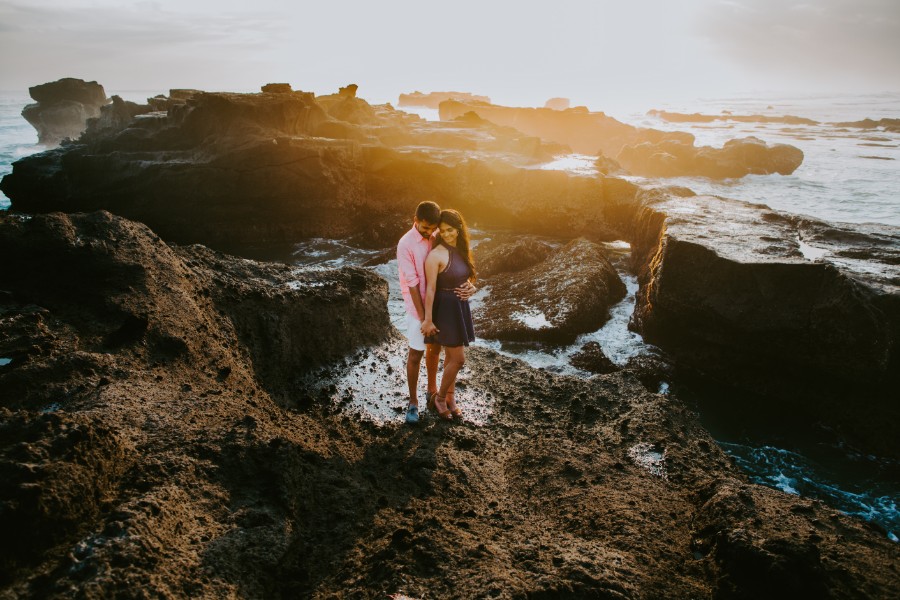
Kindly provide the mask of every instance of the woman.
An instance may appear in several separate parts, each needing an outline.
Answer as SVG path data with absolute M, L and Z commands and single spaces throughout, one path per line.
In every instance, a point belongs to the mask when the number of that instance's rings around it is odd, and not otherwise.
M 465 361 L 464 348 L 476 338 L 468 300 L 459 299 L 455 289 L 475 279 L 475 269 L 470 250 L 470 242 L 468 229 L 460 213 L 452 209 L 442 210 L 438 230 L 438 240 L 426 259 L 425 266 L 426 283 L 425 318 L 421 330 L 426 336 L 426 343 L 440 345 L 445 351 L 444 367 L 439 390 L 428 395 L 428 407 L 436 410 L 442 419 L 462 419 L 462 412 L 457 406 L 454 399 L 456 378 Z

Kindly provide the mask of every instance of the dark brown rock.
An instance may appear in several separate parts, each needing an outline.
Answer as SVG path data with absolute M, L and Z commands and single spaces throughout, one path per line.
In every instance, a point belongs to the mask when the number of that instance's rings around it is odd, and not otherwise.
M 573 366 L 588 372 L 602 374 L 611 373 L 619 370 L 619 367 L 609 359 L 603 351 L 599 343 L 593 341 L 586 344 L 575 354 L 571 357 L 570 362 Z
M 385 283 L 357 268 L 317 274 L 232 258 L 200 248 L 170 248 L 142 226 L 98 212 L 90 215 L 0 215 L 0 277 L 9 293 L 0 296 L 0 355 L 17 359 L 0 367 L 0 524 L 18 538 L 0 549 L 0 596 L 18 598 L 148 596 L 161 597 L 322 597 L 402 594 L 412 597 L 552 597 L 570 595 L 622 597 L 777 597 L 786 589 L 795 597 L 810 590 L 830 597 L 897 597 L 897 544 L 864 522 L 806 499 L 750 483 L 678 398 L 650 394 L 629 371 L 585 379 L 546 373 L 483 348 L 471 347 L 457 398 L 468 415 L 480 404 L 490 409 L 488 426 L 464 423 L 451 427 L 426 417 L 415 432 L 395 421 L 374 425 L 339 406 L 403 406 L 405 390 L 405 341 L 394 338 L 347 355 L 366 335 L 376 334 L 385 312 Z M 311 371 L 297 349 L 320 345 L 337 359 Z M 305 311 L 330 327 L 327 333 L 307 331 L 296 320 Z M 292 365 L 309 376 L 299 381 L 285 371 Z
M 478 265 L 478 276 L 484 278 L 490 278 L 496 274 L 521 271 L 545 260 L 554 249 L 549 244 L 529 238 L 511 240 L 503 236 L 495 236 L 490 239 L 480 242 L 477 247 Z
M 556 251 L 545 260 L 522 271 L 500 274 L 490 279 L 490 291 L 482 307 L 476 310 L 477 336 L 492 339 L 526 341 L 540 340 L 557 343 L 570 343 L 578 334 L 596 330 L 609 318 L 608 309 L 626 294 L 625 287 L 600 246 L 584 239 L 577 239 Z
M 21 115 L 38 131 L 38 143 L 50 146 L 58 144 L 64 139 L 76 139 L 85 129 L 89 119 L 99 116 L 101 107 L 108 103 L 103 87 L 95 81 L 89 82 L 72 78 L 66 78 L 29 88 L 30 95 L 38 103 L 26 105 Z
M 663 348 L 679 367 L 755 392 L 760 406 L 775 404 L 781 412 L 821 419 L 881 455 L 897 455 L 900 449 L 892 432 L 900 421 L 897 405 L 886 400 L 897 386 L 900 367 L 896 346 L 900 328 L 900 274 L 896 263 L 900 252 L 900 235 L 895 228 L 867 225 L 838 227 L 777 213 L 764 206 L 699 196 L 659 201 L 645 210 L 643 240 L 634 242 L 634 254 L 644 261 L 633 323 L 648 341 Z M 800 237 L 823 253 L 820 258 L 804 258 Z M 862 258 L 845 255 L 851 249 Z
M 264 93 L 290 93 L 293 91 L 291 85 L 288 83 L 269 83 L 261 86 L 261 91 Z

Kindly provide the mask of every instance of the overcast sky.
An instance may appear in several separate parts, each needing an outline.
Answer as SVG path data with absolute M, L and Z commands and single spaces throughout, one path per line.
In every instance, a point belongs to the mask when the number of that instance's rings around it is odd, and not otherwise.
M 630 103 L 646 108 L 664 101 L 755 92 L 900 91 L 900 0 L 553 0 L 336 0 L 255 0 L 247 3 L 230 0 L 0 0 L 0 90 L 25 90 L 29 86 L 69 76 L 98 81 L 109 91 L 142 90 L 161 92 L 180 86 L 214 90 L 256 91 L 266 82 L 289 82 L 296 88 L 325 94 L 351 82 L 359 83 L 361 96 L 372 101 L 393 101 L 401 91 L 461 90 L 490 95 L 499 104 L 539 105 L 552 96 L 564 96 L 598 111 Z

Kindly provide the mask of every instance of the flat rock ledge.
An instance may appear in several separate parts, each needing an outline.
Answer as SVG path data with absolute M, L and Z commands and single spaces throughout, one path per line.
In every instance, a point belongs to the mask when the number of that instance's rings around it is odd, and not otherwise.
M 894 398 L 900 372 L 900 229 L 875 225 L 834 225 L 777 212 L 765 206 L 706 196 L 652 200 L 635 226 L 634 256 L 641 274 L 633 324 L 648 342 L 659 345 L 681 366 L 775 400 L 784 413 L 799 412 L 839 428 L 862 445 L 883 455 L 897 456 L 900 452 L 894 432 L 900 421 L 900 412 Z

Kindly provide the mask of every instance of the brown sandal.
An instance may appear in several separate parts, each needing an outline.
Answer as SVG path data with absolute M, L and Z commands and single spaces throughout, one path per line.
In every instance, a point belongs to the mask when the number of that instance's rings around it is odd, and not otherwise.
M 434 407 L 440 419 L 445 420 L 452 420 L 452 414 L 450 410 L 446 408 L 446 403 L 443 398 L 438 394 L 434 392 L 433 399 L 433 403 Z M 437 403 L 439 400 L 444 406 L 444 410 L 441 410 L 439 405 Z
M 455 393 L 449 393 L 445 396 L 451 399 L 453 405 L 452 409 L 448 403 L 448 409 L 453 416 L 459 419 L 462 419 L 463 414 L 461 410 L 456 405 L 454 397 Z
M 426 392 L 426 406 L 428 410 L 436 410 L 435 404 L 434 400 L 437 394 L 436 392 Z

